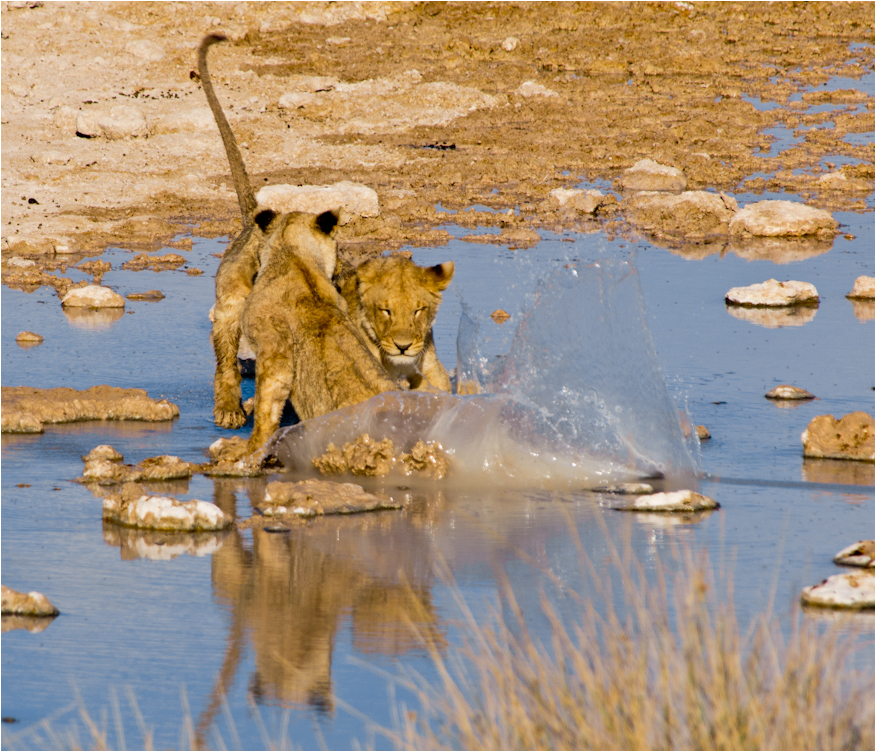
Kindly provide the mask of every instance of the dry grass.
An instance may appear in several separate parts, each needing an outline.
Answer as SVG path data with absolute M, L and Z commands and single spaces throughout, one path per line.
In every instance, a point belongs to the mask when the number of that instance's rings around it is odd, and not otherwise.
M 419 694 L 419 713 L 400 706 L 395 731 L 386 735 L 398 747 L 408 749 L 540 749 L 563 750 L 608 749 L 874 749 L 874 673 L 848 669 L 855 639 L 821 631 L 798 613 L 789 638 L 784 640 L 775 619 L 762 615 L 746 636 L 741 634 L 732 608 L 732 591 L 718 604 L 708 564 L 685 553 L 681 573 L 669 584 L 658 567 L 657 584 L 647 585 L 641 567 L 624 565 L 614 551 L 615 564 L 623 583 L 624 617 L 617 615 L 610 587 L 601 586 L 601 616 L 591 601 L 581 602 L 581 617 L 568 629 L 544 594 L 541 605 L 552 626 L 550 644 L 542 644 L 528 630 L 509 586 L 503 593 L 511 623 L 493 610 L 489 624 L 479 623 L 460 597 L 459 606 L 465 615 L 465 647 L 448 660 L 435 648 L 431 651 L 443 683 L 433 688 L 420 681 L 404 682 Z M 595 582 L 600 580 L 579 545 L 579 553 Z

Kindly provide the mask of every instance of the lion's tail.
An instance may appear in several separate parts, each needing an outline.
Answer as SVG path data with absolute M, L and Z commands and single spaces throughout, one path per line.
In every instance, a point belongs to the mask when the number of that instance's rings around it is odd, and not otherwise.
M 207 55 L 210 45 L 227 40 L 226 36 L 210 34 L 204 37 L 198 49 L 198 69 L 203 89 L 218 126 L 226 152 L 242 215 L 244 226 L 251 222 L 258 205 L 235 138 L 213 88 L 207 65 Z

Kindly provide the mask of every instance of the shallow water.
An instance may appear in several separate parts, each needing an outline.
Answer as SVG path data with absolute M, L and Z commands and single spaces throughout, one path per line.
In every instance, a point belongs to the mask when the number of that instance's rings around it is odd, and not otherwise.
M 829 251 L 787 264 L 718 251 L 699 260 L 674 254 L 648 243 L 606 238 L 605 234 L 550 236 L 526 252 L 454 241 L 442 249 L 413 249 L 418 264 L 454 260 L 458 269 L 434 327 L 440 358 L 453 365 L 462 305 L 482 324 L 475 337 L 486 363 L 510 349 L 516 324 L 533 303 L 537 280 L 569 263 L 625 258 L 637 266 L 654 348 L 674 401 L 713 434 L 702 446 L 703 491 L 722 503 L 718 512 L 684 519 L 613 512 L 602 494 L 499 488 L 410 488 L 411 511 L 319 521 L 285 535 L 257 532 L 183 542 L 137 534 L 123 535 L 101 522 L 101 500 L 71 480 L 82 472 L 81 456 L 100 443 L 114 444 L 130 463 L 165 452 L 196 462 L 221 431 L 211 423 L 212 358 L 207 317 L 221 242 L 196 239 L 189 260 L 207 273 L 194 279 L 181 272 L 108 272 L 103 281 L 124 293 L 159 287 L 166 300 L 127 304 L 128 313 L 112 322 L 68 320 L 51 292 L 3 291 L 3 384 L 85 387 L 101 383 L 142 388 L 180 404 L 181 417 L 172 424 L 87 423 L 49 428 L 43 436 L 2 437 L 3 583 L 15 589 L 44 591 L 63 613 L 41 633 L 16 631 L 3 634 L 3 715 L 17 718 L 5 746 L 40 745 L 26 728 L 53 714 L 58 731 L 78 722 L 81 741 L 89 739 L 70 704 L 78 695 L 96 719 L 119 697 L 125 742 L 137 747 L 140 735 L 123 688 L 131 688 L 160 747 L 181 745 L 186 706 L 195 727 L 215 725 L 225 744 L 261 745 L 260 717 L 270 738 L 305 748 L 387 744 L 361 719 L 393 727 L 388 685 L 381 672 L 417 671 L 428 681 L 436 679 L 434 668 L 405 625 L 410 618 L 452 653 L 461 640 L 453 589 L 434 572 L 445 561 L 463 597 L 479 616 L 498 601 L 500 572 L 506 572 L 534 631 L 548 634 L 539 603 L 541 587 L 557 599 L 560 613 L 573 620 L 577 607 L 564 588 L 593 593 L 579 563 L 571 523 L 592 562 L 601 567 L 613 546 L 631 552 L 651 576 L 659 566 L 674 570 L 678 545 L 707 550 L 718 577 L 732 577 L 738 617 L 743 626 L 771 605 L 787 630 L 802 587 L 839 571 L 830 558 L 848 543 L 871 534 L 874 526 L 873 465 L 802 461 L 800 434 L 814 414 L 873 410 L 874 321 L 860 321 L 846 295 L 858 274 L 873 275 L 873 215 L 840 214 L 854 241 L 839 236 Z M 815 316 L 805 324 L 771 328 L 733 317 L 722 302 L 726 290 L 770 278 L 810 280 L 823 298 Z M 168 490 L 181 498 L 203 498 L 246 517 L 260 482 L 196 478 Z M 791 408 L 780 407 L 762 396 L 783 381 L 806 387 L 820 399 Z M 843 629 L 865 636 L 855 663 L 872 666 L 872 613 L 839 620 Z M 24 350 L 13 341 L 22 328 L 42 333 L 46 343 Z M 611 360 L 624 352 L 606 343 L 593 357 Z M 487 317 L 498 307 L 512 315 L 501 327 Z M 103 256 L 117 268 L 129 255 L 113 249 Z M 232 724 L 222 712 L 220 687 L 226 693 Z M 109 743 L 121 743 L 110 714 Z M 396 697 L 417 704 L 399 687 Z M 627 353 L 624 368 L 639 367 Z M 470 231 L 451 226 L 456 238 Z

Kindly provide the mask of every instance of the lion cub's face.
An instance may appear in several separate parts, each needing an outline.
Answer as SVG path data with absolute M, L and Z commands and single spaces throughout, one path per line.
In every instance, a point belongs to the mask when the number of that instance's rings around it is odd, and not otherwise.
M 381 359 L 395 366 L 402 366 L 417 360 L 424 348 L 442 298 L 442 293 L 451 281 L 454 271 L 453 261 L 430 267 L 421 267 L 405 256 L 398 255 L 374 259 L 359 266 L 355 274 L 355 300 L 351 300 L 351 295 L 345 294 L 351 309 L 358 309 L 357 322 L 380 352 Z

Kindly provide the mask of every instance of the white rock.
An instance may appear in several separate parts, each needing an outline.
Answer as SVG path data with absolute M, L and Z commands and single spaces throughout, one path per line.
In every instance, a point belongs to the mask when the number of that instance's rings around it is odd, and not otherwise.
M 641 495 L 654 493 L 654 488 L 650 484 L 644 483 L 622 483 L 624 482 L 603 486 L 592 489 L 596 492 L 629 495 Z
M 161 60 L 165 58 L 165 52 L 163 48 L 152 40 L 145 39 L 128 42 L 125 47 L 125 51 L 142 60 L 149 62 L 153 62 Z
M 353 217 L 377 217 L 380 213 L 378 194 L 370 187 L 348 181 L 343 181 L 332 185 L 312 186 L 275 185 L 261 188 L 256 195 L 259 206 L 281 212 L 289 212 L 298 211 L 318 214 L 333 209 L 342 208 L 341 224 L 345 224 Z
M 841 565 L 874 568 L 874 540 L 864 540 L 853 544 L 840 551 L 834 558 L 834 562 Z
M 0 612 L 5 615 L 50 616 L 54 616 L 59 613 L 58 609 L 52 604 L 44 594 L 34 591 L 23 593 L 15 591 L 5 586 L 0 586 Z
M 144 529 L 183 531 L 202 531 L 221 530 L 231 525 L 232 521 L 216 504 L 197 500 L 183 502 L 169 497 L 143 495 L 134 500 L 126 501 L 119 495 L 112 495 L 105 498 L 103 504 L 103 519 L 127 526 Z
M 776 307 L 806 305 L 817 305 L 819 301 L 818 293 L 813 284 L 793 280 L 781 282 L 774 279 L 770 279 L 764 282 L 744 287 L 733 288 L 727 292 L 725 298 L 726 302 L 735 305 Z
M 85 287 L 72 289 L 65 295 L 61 302 L 62 306 L 90 308 L 122 308 L 126 305 L 124 298 L 109 288 L 97 285 L 90 285 Z
M 10 266 L 20 268 L 31 268 L 36 266 L 36 262 L 32 260 L 26 259 L 20 257 L 14 256 L 9 258 L 6 263 Z
M 622 173 L 618 180 L 622 188 L 629 190 L 659 190 L 680 191 L 685 190 L 687 183 L 686 178 L 682 171 L 677 168 L 661 164 L 651 159 L 646 158 L 639 161 Z
M 775 387 L 765 395 L 766 398 L 776 400 L 808 400 L 815 399 L 815 395 L 804 389 L 790 385 L 783 384 Z
M 638 497 L 628 506 L 623 507 L 624 510 L 631 511 L 687 512 L 714 509 L 720 507 L 717 502 L 710 498 L 689 490 L 668 492 L 644 495 Z
M 730 222 L 730 233 L 736 235 L 748 233 L 757 236 L 798 236 L 833 233 L 839 225 L 829 212 L 795 202 L 779 200 L 765 200 L 748 205 L 738 212 Z
M 566 189 L 560 188 L 555 189 L 550 192 L 551 197 L 557 201 L 561 207 L 566 207 L 573 208 L 588 214 L 593 214 L 601 204 L 605 198 L 605 194 L 597 190 L 591 189 Z
M 522 83 L 514 92 L 516 94 L 525 98 L 536 96 L 547 97 L 560 97 L 556 91 L 549 89 L 543 85 L 531 80 Z
M 121 105 L 106 111 L 91 111 L 81 112 L 76 119 L 76 132 L 87 137 L 104 137 L 111 140 L 135 137 L 144 137 L 149 135 L 149 128 L 144 116 L 139 109 L 129 106 Z
M 318 100 L 317 94 L 309 92 L 289 92 L 281 96 L 278 102 L 278 106 L 283 109 L 294 109 L 311 104 Z
M 845 297 L 853 299 L 872 299 L 876 298 L 876 278 L 867 276 L 860 276 L 855 281 L 852 291 Z
M 505 51 L 510 52 L 516 49 L 519 44 L 519 40 L 513 36 L 509 36 L 503 41 L 501 46 Z
M 801 600 L 806 605 L 854 610 L 873 609 L 876 602 L 876 579 L 872 570 L 865 570 L 861 572 L 849 572 L 831 576 L 818 585 L 807 587 L 803 589 Z

